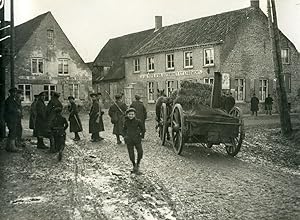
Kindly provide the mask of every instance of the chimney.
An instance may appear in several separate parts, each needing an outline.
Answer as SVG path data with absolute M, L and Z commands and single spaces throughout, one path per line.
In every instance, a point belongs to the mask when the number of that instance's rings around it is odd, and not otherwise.
M 259 8 L 259 0 L 251 0 L 251 7 L 258 8 Z
M 155 31 L 159 30 L 162 26 L 162 16 L 155 16 L 155 30 L 153 31 Z

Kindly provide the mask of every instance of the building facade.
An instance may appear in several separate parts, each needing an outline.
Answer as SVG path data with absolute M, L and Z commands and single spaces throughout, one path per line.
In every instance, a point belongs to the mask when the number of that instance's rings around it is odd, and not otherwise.
M 32 102 L 34 95 L 44 91 L 46 92 L 46 101 L 49 100 L 51 91 L 56 91 L 61 93 L 61 101 L 66 102 L 69 95 L 74 96 L 77 101 L 86 101 L 89 93 L 92 89 L 92 75 L 91 71 L 82 59 L 66 36 L 53 16 L 50 11 L 41 15 L 20 25 L 15 28 L 16 41 L 15 76 L 15 82 L 16 86 L 23 91 L 24 100 L 23 103 L 28 104 Z

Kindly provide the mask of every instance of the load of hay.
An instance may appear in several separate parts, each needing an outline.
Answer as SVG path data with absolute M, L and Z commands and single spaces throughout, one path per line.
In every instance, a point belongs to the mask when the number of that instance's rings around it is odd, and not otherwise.
M 209 106 L 210 104 L 212 93 L 212 85 L 208 84 L 205 84 L 197 82 L 186 81 L 182 81 L 181 84 L 181 88 L 177 90 L 172 93 L 171 98 L 173 101 L 173 103 L 180 103 L 183 107 L 188 109 L 196 106 L 203 105 Z

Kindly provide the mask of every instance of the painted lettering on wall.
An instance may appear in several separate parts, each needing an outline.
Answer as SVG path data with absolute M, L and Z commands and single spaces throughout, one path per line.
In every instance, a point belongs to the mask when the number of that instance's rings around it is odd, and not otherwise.
M 139 77 L 142 79 L 158 78 L 167 77 L 171 77 L 188 76 L 196 75 L 200 75 L 204 72 L 201 70 L 189 70 L 187 71 L 181 71 L 171 72 L 155 73 L 141 74 Z

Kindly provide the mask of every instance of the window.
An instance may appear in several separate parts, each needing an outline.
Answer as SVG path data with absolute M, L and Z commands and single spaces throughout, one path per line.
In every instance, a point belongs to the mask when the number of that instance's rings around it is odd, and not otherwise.
M 49 45 L 53 45 L 54 43 L 54 30 L 48 29 L 47 31 L 47 35 L 48 43 Z
M 167 81 L 167 90 L 166 88 L 167 92 L 167 96 L 169 97 L 176 88 L 175 87 L 175 81 L 171 80 L 169 81 Z
M 214 65 L 214 49 L 212 48 L 207 48 L 209 49 L 204 49 L 204 66 L 210 66 Z
M 193 61 L 192 57 L 193 55 L 191 51 L 187 52 L 184 52 L 184 67 L 187 68 L 192 68 L 193 66 Z
M 137 72 L 135 73 L 140 72 L 140 60 L 138 59 L 134 59 L 134 72 Z
M 289 49 L 283 49 L 282 48 L 281 53 L 282 64 L 289 64 L 289 58 L 290 60 L 289 55 Z
M 267 79 L 261 79 L 263 80 L 259 80 L 259 97 L 258 97 L 260 101 L 264 101 L 265 99 L 268 95 L 269 86 L 268 81 Z
M 286 90 L 288 93 L 291 93 L 291 81 L 292 83 L 291 78 L 291 74 L 286 73 L 285 75 L 284 73 L 284 79 Z
M 154 71 L 154 57 L 148 57 L 147 60 L 148 71 Z
M 42 74 L 44 71 L 44 62 L 42 58 L 32 58 L 31 61 L 31 70 L 32 74 Z
M 68 75 L 69 73 L 68 68 L 69 70 L 68 65 L 68 60 L 66 59 L 59 59 L 58 62 L 58 74 L 61 75 Z
M 49 101 L 51 96 L 51 91 L 56 91 L 56 86 L 54 85 L 44 85 L 44 90 L 46 93 L 45 101 Z
M 166 57 L 166 69 L 169 70 L 174 70 L 174 54 L 167 54 Z
M 245 79 L 235 79 L 235 86 L 236 84 L 235 93 L 235 97 L 236 101 L 244 101 L 245 99 Z
M 68 93 L 76 99 L 79 99 L 79 85 L 77 84 L 69 84 L 69 90 L 70 92 Z
M 154 95 L 154 82 L 148 82 L 148 101 L 149 103 L 153 103 L 155 102 Z
M 22 95 L 24 99 L 24 102 L 28 102 L 32 101 L 32 86 L 29 84 L 19 84 L 18 86 L 18 90 L 19 88 L 22 92 Z
M 204 83 L 207 84 L 213 84 L 214 82 L 214 78 L 204 78 Z

